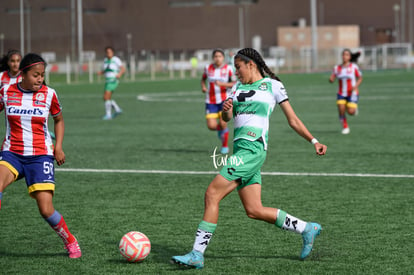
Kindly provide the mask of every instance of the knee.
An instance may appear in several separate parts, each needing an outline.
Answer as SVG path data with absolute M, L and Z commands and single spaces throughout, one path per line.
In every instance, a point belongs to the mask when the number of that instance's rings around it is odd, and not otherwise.
M 356 109 L 352 108 L 353 109 L 348 109 L 347 111 L 349 115 L 355 115 Z
M 111 93 L 109 92 L 105 92 L 103 98 L 104 101 L 110 100 L 111 98 Z
M 50 207 L 46 208 L 40 208 L 39 206 L 39 212 L 41 216 L 45 219 L 49 218 L 54 212 L 54 208 L 53 207 L 49 208 Z
M 217 122 L 207 121 L 207 128 L 212 131 L 218 130 L 217 129 Z
M 245 208 L 246 214 L 247 216 L 252 219 L 260 219 L 261 215 L 260 216 L 261 212 L 259 207 L 247 207 Z
M 204 198 L 206 206 L 213 204 L 216 204 L 220 201 L 217 198 L 218 196 L 216 191 L 210 188 L 208 188 L 205 193 L 205 198 Z

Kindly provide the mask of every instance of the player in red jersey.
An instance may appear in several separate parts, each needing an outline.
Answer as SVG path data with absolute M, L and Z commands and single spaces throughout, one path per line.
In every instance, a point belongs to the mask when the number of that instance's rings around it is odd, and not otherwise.
M 60 213 L 55 210 L 52 201 L 55 189 L 54 172 L 54 159 L 60 167 L 65 161 L 65 155 L 62 148 L 64 129 L 64 123 L 61 106 L 57 97 L 55 90 L 45 85 L 44 78 L 46 63 L 38 54 L 27 54 L 22 60 L 19 67 L 23 82 L 4 86 L 0 91 L 0 111 L 4 110 L 6 118 L 6 133 L 0 153 L 0 208 L 2 195 L 5 188 L 13 182 L 24 177 L 28 188 L 29 195 L 36 200 L 40 214 L 62 239 L 70 258 L 81 258 L 81 251 L 78 242 L 68 229 L 65 221 Z M 56 143 L 54 147 L 47 127 L 49 114 L 53 117 L 56 136 Z
M 359 92 L 358 88 L 362 81 L 362 74 L 356 62 L 361 53 L 352 53 L 349 49 L 345 49 L 342 54 L 342 64 L 335 66 L 329 80 L 332 84 L 337 78 L 339 83 L 339 88 L 337 96 L 337 104 L 338 108 L 339 116 L 342 126 L 342 134 L 350 134 L 350 129 L 348 125 L 346 117 L 346 113 L 353 115 L 357 114 L 358 106 Z
M 208 129 L 214 131 L 218 131 L 218 135 L 222 142 L 221 154 L 226 154 L 229 152 L 228 143 L 228 137 L 229 133 L 226 122 L 221 117 L 222 104 L 226 99 L 228 95 L 228 89 L 232 87 L 235 83 L 234 74 L 230 65 L 224 63 L 224 59 L 225 57 L 223 49 L 215 49 L 212 55 L 213 59 L 213 63 L 206 66 L 201 81 L 202 92 L 206 94 L 206 120 Z
M 21 76 L 19 68 L 20 62 L 22 58 L 20 52 L 16 50 L 9 50 L 7 54 L 3 56 L 1 60 L 0 61 L 0 88 L 4 86 L 4 85 L 8 85 L 16 83 L 21 81 Z

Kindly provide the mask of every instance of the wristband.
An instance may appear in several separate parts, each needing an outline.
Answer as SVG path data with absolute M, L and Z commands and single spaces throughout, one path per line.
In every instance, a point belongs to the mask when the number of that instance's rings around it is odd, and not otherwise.
M 320 142 L 315 138 L 314 137 L 311 141 L 311 142 L 314 146 L 317 142 L 318 143 Z

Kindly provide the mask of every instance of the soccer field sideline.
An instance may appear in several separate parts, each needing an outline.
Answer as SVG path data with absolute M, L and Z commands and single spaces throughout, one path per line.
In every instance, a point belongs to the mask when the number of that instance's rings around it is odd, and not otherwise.
M 127 169 L 99 169 L 77 168 L 56 168 L 56 171 L 65 172 L 93 173 L 112 173 L 147 174 L 168 174 L 203 175 L 218 174 L 218 171 L 189 171 L 167 170 L 149 170 Z M 320 173 L 298 172 L 266 172 L 262 171 L 261 174 L 271 176 L 308 176 L 331 177 L 362 177 L 385 178 L 414 178 L 414 175 L 406 174 L 374 174 L 370 173 L 366 174 L 362 173 Z

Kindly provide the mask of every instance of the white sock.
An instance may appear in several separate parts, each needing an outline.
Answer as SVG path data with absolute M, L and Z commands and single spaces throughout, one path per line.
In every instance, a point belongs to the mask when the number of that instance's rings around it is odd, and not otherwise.
M 116 112 L 120 112 L 122 110 L 120 108 L 115 101 L 116 100 L 111 100 L 111 103 Z
M 306 222 L 291 215 L 282 210 L 278 210 L 277 218 L 275 223 L 278 227 L 283 229 L 301 234 L 305 230 L 307 222 Z
M 200 252 L 204 254 L 205 251 L 210 241 L 213 234 L 214 233 L 207 232 L 203 230 L 199 229 L 197 229 L 196 238 L 192 249 Z
M 111 116 L 111 110 L 112 106 L 111 104 L 111 100 L 106 100 L 105 102 L 105 106 L 106 114 L 107 116 Z

